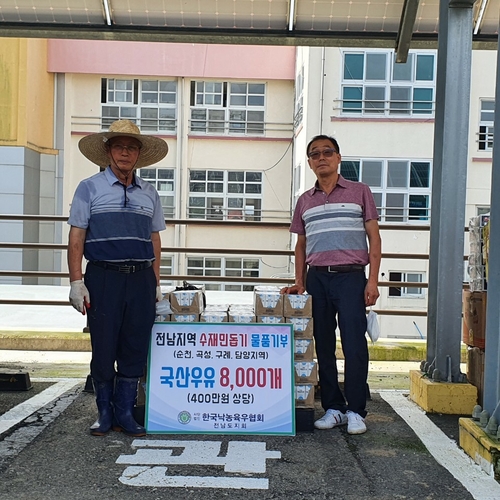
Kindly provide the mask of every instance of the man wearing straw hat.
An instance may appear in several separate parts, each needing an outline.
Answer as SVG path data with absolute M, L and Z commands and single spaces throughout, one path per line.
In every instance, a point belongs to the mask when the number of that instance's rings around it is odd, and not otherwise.
M 112 123 L 108 132 L 92 134 L 79 140 L 79 148 L 83 155 L 104 170 L 79 183 L 71 205 L 69 223 L 68 263 L 70 276 L 70 302 L 82 315 L 87 313 L 92 346 L 91 373 L 99 416 L 90 429 L 92 435 L 103 436 L 112 428 L 136 437 L 145 435 L 145 429 L 134 420 L 133 413 L 138 383 L 146 364 L 151 331 L 155 316 L 155 302 L 161 299 L 159 276 L 161 249 L 160 231 L 166 228 L 159 195 L 153 186 L 135 175 L 135 169 L 152 165 L 163 159 L 169 150 L 164 140 L 155 137 L 142 135 L 135 124 L 127 120 L 119 120 Z M 82 257 L 87 261 L 84 279 L 82 269 Z

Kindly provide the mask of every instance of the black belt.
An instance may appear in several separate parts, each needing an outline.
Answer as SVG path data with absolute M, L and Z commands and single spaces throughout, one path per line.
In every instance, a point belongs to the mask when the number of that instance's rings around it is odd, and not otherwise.
M 317 271 L 333 273 L 339 273 L 360 272 L 365 272 L 365 266 L 359 265 L 342 265 L 338 266 L 332 265 L 330 266 L 309 266 L 313 269 Z
M 104 261 L 90 261 L 90 263 L 96 266 L 100 267 L 104 269 L 118 272 L 128 274 L 137 272 L 148 268 L 152 266 L 152 261 L 143 261 L 136 264 L 116 264 Z

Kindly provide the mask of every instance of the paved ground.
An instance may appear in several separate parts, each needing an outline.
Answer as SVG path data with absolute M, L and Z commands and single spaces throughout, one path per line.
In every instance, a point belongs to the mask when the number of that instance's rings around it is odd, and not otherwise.
M 94 417 L 94 399 L 92 394 L 83 392 L 81 381 L 41 408 L 28 418 L 3 433 L 0 448 L 0 497 L 11 500 L 68 499 L 122 498 L 147 500 L 168 497 L 187 499 L 243 498 L 248 499 L 323 499 L 330 498 L 353 499 L 439 499 L 500 498 L 500 491 L 473 464 L 468 464 L 475 478 L 471 483 L 467 473 L 462 474 L 459 480 L 433 457 L 424 443 L 390 405 L 407 405 L 406 397 L 400 392 L 375 393 L 369 403 L 368 432 L 360 436 L 349 436 L 344 428 L 322 431 L 299 433 L 294 437 L 252 436 L 211 436 L 155 435 L 138 440 L 113 432 L 103 438 L 92 437 L 86 432 Z M 33 395 L 39 396 L 56 384 L 36 381 Z M 444 434 L 439 438 L 451 448 L 446 453 L 457 452 L 455 445 Z M 19 409 L 19 401 L 29 394 L 8 395 Z M 316 417 L 322 413 L 317 407 Z M 389 395 L 390 404 L 384 399 Z
M 0 500 L 60 500 L 128 499 L 153 500 L 165 498 L 203 500 L 236 499 L 338 499 L 342 500 L 387 499 L 407 499 L 500 500 L 500 485 L 473 463 L 458 447 L 458 416 L 427 415 L 408 399 L 409 370 L 418 369 L 419 363 L 371 363 L 369 383 L 372 397 L 368 404 L 367 433 L 359 436 L 348 435 L 344 427 L 326 431 L 300 432 L 295 436 L 219 435 L 149 435 L 139 441 L 114 431 L 102 439 L 90 436 L 87 429 L 95 419 L 94 395 L 84 391 L 90 356 L 88 352 L 0 351 L 0 372 L 28 372 L 34 387 L 30 391 L 0 392 Z M 25 330 L 37 323 L 41 331 L 50 331 L 56 322 L 68 329 L 67 321 L 80 321 L 73 331 L 82 331 L 82 319 L 69 308 L 63 306 L 60 316 L 30 309 L 13 313 L 10 305 L 8 316 L 0 309 L 0 329 L 10 322 L 11 328 Z M 323 413 L 316 400 L 315 419 Z
M 372 398 L 368 403 L 367 433 L 359 436 L 348 435 L 345 428 L 299 433 L 295 436 L 150 435 L 139 441 L 114 431 L 104 438 L 91 437 L 87 431 L 95 417 L 94 395 L 83 391 L 85 377 L 33 378 L 33 389 L 29 391 L 0 393 L 0 500 L 52 500 L 112 498 L 151 500 L 163 498 L 213 500 L 222 498 L 239 499 L 388 499 L 500 499 L 500 486 L 469 459 L 458 447 L 458 417 L 433 415 L 431 419 L 408 399 L 408 391 L 380 389 L 374 381 L 371 387 Z M 4 360 L 0 367 L 13 369 L 18 365 Z M 316 400 L 315 419 L 323 413 Z M 85 374 L 86 363 L 78 363 Z

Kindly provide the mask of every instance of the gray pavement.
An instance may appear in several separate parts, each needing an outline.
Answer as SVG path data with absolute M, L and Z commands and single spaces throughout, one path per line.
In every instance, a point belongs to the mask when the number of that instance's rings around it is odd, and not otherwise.
M 0 350 L 0 371 L 28 372 L 34 385 L 30 391 L 0 392 L 0 499 L 5 500 L 130 499 L 153 500 L 165 498 L 204 500 L 219 499 L 369 499 L 470 499 L 487 500 L 500 499 L 500 485 L 474 463 L 458 446 L 458 416 L 428 415 L 408 399 L 409 370 L 418 369 L 418 362 L 370 362 L 370 379 L 371 399 L 368 403 L 367 433 L 359 436 L 348 435 L 345 427 L 324 431 L 298 432 L 296 436 L 150 434 L 139 441 L 114 431 L 102 438 L 91 437 L 87 431 L 95 418 L 94 394 L 83 391 L 91 353 Z M 26 330 L 52 331 L 56 323 L 64 331 L 81 331 L 85 323 L 72 308 L 62 306 L 61 316 L 45 311 L 21 310 L 5 316 L 0 309 L 0 329 Z M 318 399 L 315 403 L 315 418 L 320 418 L 322 412 Z
M 94 395 L 82 391 L 84 381 L 59 379 L 59 381 L 35 381 L 33 392 L 1 394 L 0 410 L 5 416 L 29 401 L 62 384 L 62 393 L 1 434 L 0 449 L 0 499 L 13 500 L 65 500 L 69 499 L 86 500 L 119 498 L 149 500 L 164 498 L 195 499 L 331 499 L 472 499 L 500 499 L 500 486 L 462 455 L 455 442 L 437 427 L 399 391 L 384 391 L 373 393 L 368 405 L 367 434 L 348 436 L 345 427 L 324 431 L 302 432 L 295 436 L 151 435 L 139 440 L 114 432 L 102 438 L 91 437 L 87 431 L 95 416 Z M 448 425 L 448 431 L 457 439 L 458 425 L 456 419 Z M 323 413 L 316 401 L 316 418 Z
M 384 370 L 373 378 L 367 420 L 368 433 L 357 436 L 348 435 L 345 427 L 324 431 L 298 432 L 296 436 L 221 435 L 149 435 L 139 441 L 114 431 L 102 438 L 89 436 L 88 429 L 95 418 L 94 394 L 84 392 L 85 378 L 77 376 L 46 378 L 32 376 L 33 390 L 18 392 L 0 392 L 0 499 L 23 500 L 118 498 L 152 500 L 168 497 L 183 499 L 326 499 L 474 499 L 487 500 L 500 499 L 500 485 L 470 460 L 458 446 L 458 416 L 428 415 L 408 399 L 408 389 L 383 389 L 376 381 L 378 376 L 392 374 L 400 387 L 403 382 L 396 374 L 405 374 L 405 363 L 378 367 Z M 1 351 L 0 370 L 22 370 L 22 366 L 62 366 L 58 363 L 73 360 L 85 376 L 89 353 L 48 353 Z M 317 399 L 314 412 L 317 419 L 323 414 Z M 19 361 L 5 361 L 6 354 Z

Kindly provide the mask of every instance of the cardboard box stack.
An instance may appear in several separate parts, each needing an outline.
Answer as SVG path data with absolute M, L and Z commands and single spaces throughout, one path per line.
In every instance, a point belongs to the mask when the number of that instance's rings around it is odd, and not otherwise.
M 204 311 L 204 287 L 197 288 L 199 289 L 181 290 L 175 290 L 170 293 L 170 305 L 172 310 L 171 321 L 176 322 L 199 322 L 200 318 L 200 314 Z
M 297 431 L 314 431 L 314 411 L 315 388 L 318 383 L 318 371 L 315 353 L 313 336 L 312 297 L 307 294 L 280 294 L 279 287 L 256 287 L 254 291 L 254 306 L 257 322 L 268 323 L 292 323 L 294 333 L 294 371 L 295 383 L 294 387 L 295 399 L 296 427 Z
M 487 291 L 487 256 L 489 245 L 489 215 L 480 215 L 482 216 L 472 217 L 469 222 L 469 247 L 468 267 L 470 291 Z
M 470 383 L 478 388 L 478 403 L 482 405 L 484 374 L 484 361 L 487 291 L 487 270 L 489 243 L 489 215 L 482 215 L 469 219 L 469 237 L 470 245 L 468 262 L 469 284 L 469 290 L 463 290 L 463 333 L 462 340 L 467 346 L 467 377 Z
M 204 288 L 177 290 L 173 287 L 167 289 L 164 295 L 165 307 L 169 312 L 157 316 L 156 321 L 189 322 L 201 322 L 220 323 L 224 322 L 247 323 L 264 323 L 268 324 L 285 323 L 292 324 L 294 335 L 293 351 L 294 355 L 294 387 L 296 422 L 296 430 L 301 431 L 313 431 L 315 390 L 318 383 L 318 368 L 315 359 L 315 351 L 313 335 L 312 298 L 309 294 L 293 295 L 280 294 L 280 288 L 273 286 L 256 286 L 254 290 L 253 305 L 221 304 L 205 304 Z
M 316 388 L 318 384 L 318 367 L 315 358 L 315 349 L 313 335 L 312 297 L 306 293 L 301 295 L 284 295 L 284 308 L 285 322 L 293 324 L 294 334 L 294 360 L 295 382 L 296 428 L 299 430 L 314 431 L 314 404 Z

